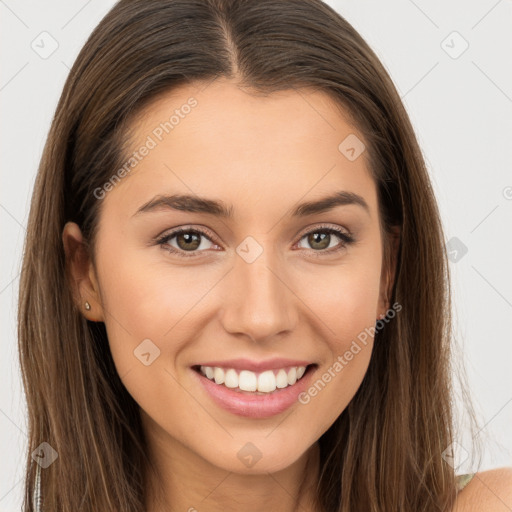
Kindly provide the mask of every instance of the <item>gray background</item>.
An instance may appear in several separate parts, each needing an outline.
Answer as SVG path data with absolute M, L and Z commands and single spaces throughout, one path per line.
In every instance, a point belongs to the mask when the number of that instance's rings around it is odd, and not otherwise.
M 512 186 L 510 145 L 512 141 L 512 31 L 511 0 L 459 1 L 396 0 L 384 2 L 365 0 L 327 2 L 348 20 L 371 45 L 393 78 L 413 122 L 430 171 L 441 210 L 451 259 L 457 345 L 464 362 L 482 431 L 477 434 L 483 440 L 485 450 L 481 470 L 512 464 L 512 392 L 510 331 L 512 302 L 511 255 Z M 2 109 L 0 214 L 1 244 L 0 306 L 2 341 L 0 404 L 0 511 L 20 510 L 27 427 L 16 344 L 16 317 L 21 251 L 34 179 L 48 129 L 67 74 L 86 38 L 112 5 L 112 1 L 89 0 L 31 1 L 0 0 L 1 48 L 0 104 Z M 464 438 L 470 434 L 462 429 L 460 444 L 456 446 L 458 474 L 473 469 L 464 458 Z

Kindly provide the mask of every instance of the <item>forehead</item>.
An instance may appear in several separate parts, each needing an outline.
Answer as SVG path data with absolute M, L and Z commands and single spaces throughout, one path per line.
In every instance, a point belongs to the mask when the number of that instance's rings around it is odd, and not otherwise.
M 268 153 L 262 154 L 262 149 L 272 149 L 275 153 L 271 155 L 274 159 L 282 156 L 290 159 L 295 155 L 304 156 L 311 151 L 311 141 L 318 145 L 318 152 L 336 153 L 342 136 L 359 132 L 349 121 L 346 112 L 324 92 L 307 89 L 289 89 L 266 94 L 251 91 L 230 80 L 222 78 L 205 85 L 186 84 L 169 92 L 161 94 L 144 107 L 131 127 L 134 141 L 142 141 L 149 133 L 159 143 L 170 146 L 178 144 L 193 157 L 192 149 L 199 147 L 203 152 L 213 153 L 217 147 L 219 156 L 228 157 L 222 152 L 225 147 L 230 147 L 229 158 L 245 157 L 249 152 L 263 159 Z M 306 144 L 298 147 L 299 141 Z
M 355 142 L 357 152 L 363 148 L 363 137 L 338 106 L 326 93 L 309 89 L 279 91 L 268 95 L 250 93 L 229 80 L 219 79 L 209 84 L 188 84 L 161 95 L 146 105 L 131 123 L 131 143 L 127 157 L 138 151 L 138 159 L 115 188 L 107 194 L 107 202 L 119 200 L 122 194 L 124 206 L 132 205 L 132 211 L 156 194 L 179 193 L 221 198 L 226 204 L 263 205 L 312 199 L 335 190 L 347 190 L 365 196 L 370 206 L 375 202 L 374 184 L 368 169 L 365 150 L 357 159 L 347 158 L 345 141 Z

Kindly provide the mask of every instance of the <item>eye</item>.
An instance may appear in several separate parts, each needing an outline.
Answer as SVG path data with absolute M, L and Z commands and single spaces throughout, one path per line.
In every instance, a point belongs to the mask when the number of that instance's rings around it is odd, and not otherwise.
M 204 246 L 202 239 L 205 239 L 215 246 L 212 241 L 209 233 L 201 229 L 186 228 L 180 228 L 165 235 L 156 240 L 157 244 L 162 246 L 166 250 L 181 257 L 197 257 L 200 253 L 209 248 Z M 317 256 L 334 253 L 339 251 L 355 241 L 354 237 L 349 233 L 339 228 L 321 226 L 306 233 L 300 238 L 299 243 L 304 239 L 313 248 L 312 252 Z M 337 238 L 339 241 L 337 245 L 332 246 L 332 242 Z M 176 245 L 170 243 L 175 239 Z
M 205 249 L 204 244 L 202 244 L 201 238 L 205 238 L 210 242 L 212 242 L 210 238 L 205 231 L 197 229 L 185 228 L 180 228 L 164 236 L 157 240 L 157 243 L 170 252 L 185 257 L 193 257 L 198 255 L 194 253 L 200 248 Z M 175 238 L 178 247 L 175 247 L 169 242 Z M 191 254 L 186 254 L 188 252 Z
M 310 247 L 314 248 L 314 256 L 322 256 L 322 255 L 335 253 L 345 248 L 355 241 L 354 237 L 349 233 L 338 228 L 320 226 L 302 236 L 300 240 L 306 239 L 306 241 Z M 337 237 L 341 241 L 337 244 L 332 245 Z

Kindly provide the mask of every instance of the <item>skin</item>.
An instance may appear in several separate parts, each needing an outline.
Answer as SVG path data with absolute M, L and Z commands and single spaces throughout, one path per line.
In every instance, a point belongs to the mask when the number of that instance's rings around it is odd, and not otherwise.
M 362 137 L 322 92 L 288 90 L 257 98 L 248 94 L 231 81 L 219 79 L 202 89 L 192 85 L 183 86 L 149 104 L 134 124 L 133 150 L 139 148 L 156 127 L 192 96 L 199 102 L 102 201 L 95 267 L 85 251 L 79 226 L 67 222 L 63 232 L 64 249 L 75 280 L 79 306 L 88 320 L 105 322 L 115 367 L 127 389 L 139 405 L 152 456 L 161 478 L 149 480 L 147 510 L 270 511 L 316 510 L 312 490 L 318 471 L 318 438 L 329 428 L 354 396 L 367 370 L 373 344 L 371 336 L 361 350 L 307 405 L 297 403 L 285 412 L 266 419 L 243 418 L 218 407 L 196 381 L 190 367 L 202 361 L 244 357 L 256 360 L 286 357 L 316 362 L 318 379 L 349 348 L 353 340 L 390 308 L 385 296 L 394 275 L 384 267 L 376 188 L 367 166 L 366 152 L 351 162 L 337 147 L 350 133 Z M 191 194 L 220 200 L 233 207 L 234 219 L 220 219 L 208 214 L 163 210 L 133 216 L 139 207 L 158 194 Z M 199 256 L 189 258 L 170 253 L 151 240 L 180 226 L 206 228 L 214 236 L 201 238 L 201 247 L 193 249 Z M 363 196 L 369 211 L 357 205 L 346 205 L 306 218 L 291 218 L 286 213 L 300 202 L 318 199 L 341 189 Z M 324 224 L 350 231 L 357 241 L 330 255 L 307 240 L 307 234 L 321 232 Z M 160 355 L 147 367 L 134 356 L 134 350 L 148 337 L 160 349 Z M 253 263 L 246 262 L 235 250 L 250 235 L 264 250 Z M 261 459 L 249 469 L 236 455 L 250 441 L 261 453 Z M 176 237 L 167 243 L 186 254 L 187 242 Z M 343 244 L 334 234 L 328 248 Z M 84 301 L 90 302 L 91 311 L 84 310 Z
M 458 495 L 453 512 L 479 512 L 483 511 L 492 512 L 509 512 L 512 508 L 512 467 L 504 467 L 481 472 L 477 473 L 462 491 Z

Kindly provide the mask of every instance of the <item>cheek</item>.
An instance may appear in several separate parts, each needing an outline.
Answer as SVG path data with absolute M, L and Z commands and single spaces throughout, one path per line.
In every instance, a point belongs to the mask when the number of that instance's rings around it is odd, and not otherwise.
M 117 250 L 121 241 L 114 242 L 105 240 L 98 256 L 99 279 L 101 286 L 106 328 L 112 355 L 120 376 L 127 374 L 132 368 L 141 366 L 134 353 L 144 340 L 149 340 L 156 345 L 155 353 L 160 353 L 153 365 L 169 365 L 178 356 L 201 322 L 201 313 L 204 300 L 226 271 L 219 267 L 211 267 L 200 270 L 199 266 L 178 266 L 167 261 L 165 251 L 157 247 L 142 250 L 126 248 Z M 151 349 L 152 343 L 145 342 Z
M 378 236 L 369 238 L 354 251 L 347 253 L 346 257 L 339 264 L 326 267 L 310 267 L 309 272 L 303 269 L 296 275 L 297 283 L 301 282 L 300 295 L 307 298 L 307 302 L 318 315 L 326 326 L 325 335 L 330 344 L 331 351 L 336 355 L 345 352 L 351 340 L 367 327 L 375 325 L 379 301 L 381 269 L 381 250 Z
M 190 333 L 184 331 L 187 327 L 187 312 L 193 316 L 193 307 L 216 281 L 206 283 L 192 270 L 178 270 L 169 266 L 155 265 L 140 256 L 144 252 L 124 250 L 116 252 L 105 245 L 102 258 L 98 258 L 106 327 L 109 344 L 116 370 L 129 393 L 140 406 L 156 417 L 162 414 L 161 408 L 163 403 L 169 404 L 172 395 L 173 410 L 186 410 L 190 405 L 190 398 L 175 379 L 176 373 L 172 362 L 190 337 Z
M 328 348 L 311 384 L 298 399 L 308 417 L 317 418 L 315 429 L 316 434 L 320 435 L 328 429 L 336 419 L 346 408 L 358 390 L 367 371 L 372 352 L 376 319 L 375 314 L 378 298 L 378 283 L 371 274 L 359 274 L 359 276 L 352 275 L 348 278 L 339 278 L 340 289 L 336 293 L 332 290 L 322 305 L 328 325 L 324 332 L 324 339 Z
M 359 251 L 356 257 L 346 259 L 342 265 L 333 268 L 331 273 L 325 279 L 326 285 L 321 293 L 317 293 L 313 296 L 315 307 L 325 324 L 324 338 L 329 349 L 311 385 L 299 399 L 308 416 L 319 418 L 318 432 L 323 432 L 331 425 L 347 406 L 356 393 L 367 371 L 372 351 L 380 287 L 381 253 L 380 246 L 376 243 L 364 251 Z M 313 278 L 309 285 L 316 281 Z

